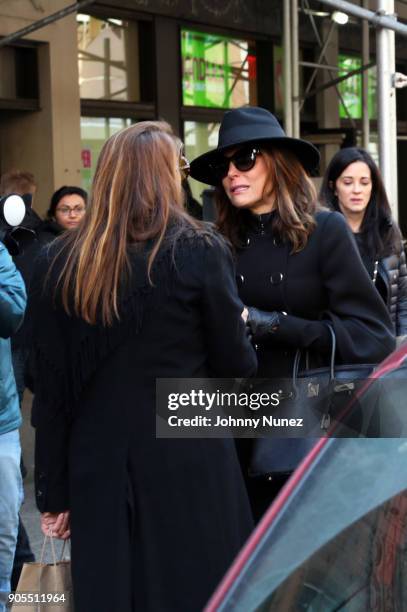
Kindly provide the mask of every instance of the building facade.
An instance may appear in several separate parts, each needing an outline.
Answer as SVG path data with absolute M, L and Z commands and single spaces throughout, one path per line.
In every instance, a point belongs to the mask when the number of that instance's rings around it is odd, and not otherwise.
M 278 0 L 107 0 L 89 5 L 82 13 L 66 16 L 0 49 L 0 172 L 18 167 L 33 171 L 39 186 L 35 206 L 40 213 L 45 211 L 52 191 L 64 184 L 79 184 L 89 189 L 100 149 L 106 138 L 123 127 L 139 120 L 162 118 L 170 122 L 185 143 L 187 155 L 191 158 L 216 145 L 218 126 L 226 109 L 247 104 L 257 104 L 270 109 L 283 120 L 283 91 L 282 2 Z M 305 98 L 301 111 L 301 134 L 320 147 L 323 161 L 321 171 L 338 146 L 361 142 L 361 74 L 338 84 L 339 97 L 334 88 L 314 92 L 325 81 L 361 67 L 361 23 L 351 21 L 345 26 L 332 25 L 329 14 L 316 10 L 320 3 L 308 2 L 315 10 L 299 13 L 300 91 Z M 0 0 L 0 36 L 5 36 L 72 4 L 72 0 Z M 407 89 L 397 91 L 399 169 L 407 164 Z M 369 111 L 371 131 L 370 151 L 377 155 L 376 82 L 374 67 L 369 70 Z M 407 234 L 407 215 L 402 204 L 407 195 L 407 174 L 399 171 L 399 219 Z M 407 73 L 407 40 L 396 36 L 397 71 Z M 332 70 L 317 70 L 314 80 L 312 62 L 328 63 Z M 407 18 L 407 5 L 399 1 L 397 8 L 400 19 Z M 375 34 L 370 28 L 371 60 L 375 61 Z M 199 199 L 204 186 L 192 183 L 195 196 Z M 330 35 L 322 60 L 319 44 Z

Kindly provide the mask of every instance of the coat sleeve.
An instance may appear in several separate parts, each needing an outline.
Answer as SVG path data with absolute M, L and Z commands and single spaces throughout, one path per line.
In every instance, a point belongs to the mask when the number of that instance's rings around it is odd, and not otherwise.
M 405 252 L 402 244 L 399 262 L 399 272 L 397 294 L 396 332 L 398 336 L 407 335 L 407 269 Z
M 69 489 L 68 450 L 70 437 L 71 417 L 63 400 L 66 396 L 64 385 L 63 366 L 64 352 L 61 348 L 64 344 L 60 322 L 54 305 L 52 283 L 47 281 L 50 261 L 44 253 L 36 262 L 30 288 L 27 314 L 30 326 L 30 360 L 32 364 L 32 373 L 35 391 L 35 414 L 32 421 L 35 426 L 35 490 L 38 509 L 42 512 L 60 512 L 69 509 Z M 49 356 L 60 354 L 59 362 Z
M 24 283 L 20 274 L 17 270 L 5 246 L 0 242 L 0 336 L 3 338 L 8 338 L 16 332 L 22 322 L 26 305 L 26 293 Z
M 322 317 L 334 327 L 337 343 L 337 355 L 339 363 L 379 363 L 395 348 L 395 339 L 388 311 L 364 267 L 350 231 L 343 216 L 338 213 L 330 213 L 325 216 L 319 229 L 320 250 L 319 259 L 322 282 L 327 298 L 327 307 Z M 330 340 L 327 334 L 326 325 L 323 321 L 310 321 L 289 315 L 281 318 L 281 324 L 278 334 L 280 339 L 294 344 L 294 338 L 300 339 L 296 346 L 309 347 L 324 351 L 329 350 Z
M 249 377 L 255 374 L 257 367 L 257 359 L 255 351 L 247 336 L 244 322 L 241 316 L 244 306 L 238 295 L 235 277 L 235 269 L 231 252 L 221 238 L 215 237 L 212 244 L 205 249 L 203 277 L 203 304 L 204 328 L 206 337 L 208 356 L 208 364 L 214 376 L 224 377 Z

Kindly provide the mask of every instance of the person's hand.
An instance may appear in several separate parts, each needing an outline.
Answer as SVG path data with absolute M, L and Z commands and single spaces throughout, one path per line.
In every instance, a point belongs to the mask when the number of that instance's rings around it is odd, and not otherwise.
M 243 312 L 242 310 L 241 316 L 245 324 L 245 327 L 246 335 L 249 341 L 252 342 L 252 334 L 251 329 L 248 323 L 248 321 L 249 311 L 247 307 L 244 307 Z
M 261 310 L 253 307 L 248 307 L 248 316 L 246 324 L 250 329 L 254 342 L 261 341 L 266 339 L 274 334 L 278 330 L 280 323 L 280 314 L 275 311 L 270 312 Z
M 68 511 L 58 513 L 52 513 L 46 512 L 41 514 L 41 528 L 44 535 L 54 537 L 65 540 L 70 537 L 70 512 Z

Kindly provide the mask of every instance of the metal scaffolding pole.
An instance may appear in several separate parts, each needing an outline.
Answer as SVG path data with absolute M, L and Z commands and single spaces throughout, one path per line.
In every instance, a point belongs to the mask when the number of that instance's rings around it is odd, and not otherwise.
M 366 19 L 370 22 L 377 26 L 390 29 L 402 35 L 407 36 L 407 25 L 401 23 L 387 15 L 382 15 L 379 10 L 376 12 L 370 11 L 355 4 L 344 0 L 320 0 L 320 2 L 345 13 L 362 19 Z
M 363 71 L 362 74 L 362 144 L 363 148 L 368 149 L 370 141 L 370 129 L 368 95 L 369 74 L 368 71 Z M 367 20 L 363 20 L 362 25 L 362 64 L 365 65 L 369 63 L 370 58 L 369 23 Z M 369 4 L 369 0 L 363 0 L 363 8 L 368 9 Z
M 291 56 L 291 8 L 290 4 L 291 0 L 284 0 L 283 13 L 283 72 L 284 94 L 284 128 L 287 136 L 293 136 L 292 107 Z
M 403 87 L 404 75 L 399 75 L 398 80 L 395 71 L 395 32 L 407 37 L 407 26 L 398 22 L 394 13 L 394 0 L 378 0 L 377 4 L 378 10 L 374 12 L 344 0 L 321 0 L 322 3 L 354 16 L 367 20 L 377 26 L 376 48 L 377 64 L 378 112 L 378 128 L 380 167 L 394 217 L 398 219 L 398 191 L 397 168 L 397 133 L 396 100 L 395 86 Z
M 31 24 L 7 36 L 0 39 L 0 47 L 6 46 L 12 42 L 21 38 L 32 32 L 42 28 L 72 13 L 83 9 L 94 3 L 96 0 L 82 0 L 43 18 L 34 22 Z
M 384 27 L 378 29 L 376 41 L 377 65 L 378 105 L 378 123 L 380 166 L 384 182 L 394 217 L 397 221 L 398 213 L 397 154 L 397 128 L 396 105 L 396 93 L 394 84 L 395 66 L 395 36 L 394 31 Z M 378 0 L 378 9 L 383 14 L 394 15 L 394 0 Z
M 299 138 L 300 134 L 300 111 L 299 88 L 299 47 L 298 24 L 298 0 L 291 0 L 291 23 L 292 27 L 291 34 L 291 49 L 292 47 L 291 56 L 292 66 L 291 70 L 292 74 L 292 111 L 293 137 Z

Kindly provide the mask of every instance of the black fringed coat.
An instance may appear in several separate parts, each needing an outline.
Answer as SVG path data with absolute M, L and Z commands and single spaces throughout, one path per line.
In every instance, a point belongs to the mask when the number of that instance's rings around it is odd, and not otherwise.
M 145 612 L 198 612 L 203 606 L 252 529 L 252 519 L 232 439 L 155 439 L 155 381 L 157 377 L 251 376 L 256 371 L 256 354 L 246 337 L 241 315 L 242 304 L 237 295 L 232 258 L 222 240 L 213 236 L 209 239 L 189 231 L 178 240 L 174 253 L 170 243 L 161 248 L 153 268 L 153 288 L 147 281 L 145 252 L 131 254 L 132 280 L 121 296 L 121 321 L 108 330 L 100 325 L 91 326 L 63 311 L 58 295 L 54 303 L 52 294 L 62 261 L 53 268 L 45 292 L 41 291 L 53 253 L 44 258 L 36 272 L 29 317 L 33 327 L 34 378 L 37 397 L 36 430 L 36 496 L 40 511 L 71 511 L 73 580 L 76 612 L 105 612 L 139 610 Z

